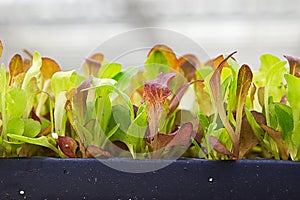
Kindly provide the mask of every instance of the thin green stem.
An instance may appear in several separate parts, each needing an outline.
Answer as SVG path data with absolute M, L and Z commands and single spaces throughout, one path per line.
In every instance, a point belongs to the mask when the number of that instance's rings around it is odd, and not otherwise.
M 2 133 L 1 135 L 2 139 L 8 140 L 7 139 L 7 135 L 6 137 L 7 130 L 7 126 L 6 128 L 7 122 L 6 116 L 7 118 L 6 113 L 6 97 L 5 99 L 6 91 L 6 84 L 4 87 L 4 90 L 2 94 L 1 95 L 1 105 L 2 103 L 1 107 L 2 121 Z
M 51 133 L 55 132 L 54 131 L 54 119 L 53 110 L 53 106 L 51 101 L 51 97 L 49 97 L 49 110 L 50 114 L 51 128 Z

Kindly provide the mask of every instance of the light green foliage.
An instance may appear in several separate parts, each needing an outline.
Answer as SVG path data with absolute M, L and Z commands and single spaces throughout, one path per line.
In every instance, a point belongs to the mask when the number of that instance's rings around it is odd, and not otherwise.
M 300 106 L 299 102 L 300 98 L 300 79 L 296 77 L 289 74 L 287 74 L 285 75 L 285 79 L 287 82 L 287 99 L 292 109 L 293 117 L 295 123 L 299 121 L 300 119 Z
M 146 69 L 144 74 L 145 76 L 148 80 L 155 79 L 157 75 L 161 72 L 167 73 L 170 72 L 170 69 L 168 61 L 164 54 L 160 51 L 154 51 L 147 59 L 145 63 L 144 62 L 145 69 Z
M 115 76 L 114 79 L 118 81 L 117 82 L 116 86 L 119 90 L 124 91 L 130 86 L 132 79 L 137 73 L 138 72 L 138 68 L 136 67 L 129 67 Z
M 258 72 L 254 72 L 254 82 L 257 87 L 265 87 L 265 95 L 264 102 L 267 106 L 268 99 L 269 97 L 273 97 L 274 102 L 279 102 L 284 94 L 285 90 L 283 82 L 284 75 L 287 71 L 286 65 L 286 61 L 281 61 L 280 59 L 273 55 L 269 54 L 265 54 L 260 57 L 261 63 L 261 65 Z M 268 114 L 266 114 L 267 119 L 268 118 Z
M 119 128 L 124 131 L 127 131 L 128 127 L 130 126 L 131 122 L 130 110 L 124 106 L 122 105 L 116 105 L 112 107 L 111 118 L 112 116 L 116 124 L 119 124 Z
M 8 119 L 22 117 L 25 110 L 27 102 L 27 96 L 25 91 L 21 89 L 17 88 L 11 88 L 6 94 L 6 111 Z
M 26 89 L 24 88 L 28 87 L 28 83 L 30 82 L 33 77 L 37 77 L 36 78 L 41 75 L 40 69 L 42 65 L 42 60 L 40 54 L 36 52 L 34 52 L 33 55 L 32 65 L 27 72 L 24 78 L 22 85 L 22 89 Z
M 143 146 L 144 139 L 143 139 L 147 129 L 148 122 L 147 118 L 146 105 L 143 105 L 138 111 L 137 116 L 133 122 L 132 122 L 127 131 L 127 135 L 126 138 L 125 143 L 130 145 L 131 147 L 132 145 L 131 154 L 134 156 L 132 157 L 136 157 L 135 153 L 137 152 L 141 152 L 140 153 L 144 151 L 144 144 Z
M 24 120 L 23 120 L 20 118 L 14 118 L 10 120 L 9 120 L 7 124 L 7 132 L 13 134 L 18 135 L 22 135 L 24 133 L 25 125 Z
M 117 74 L 121 72 L 122 65 L 117 63 L 111 63 L 107 64 L 103 66 L 102 65 L 98 73 L 98 77 L 101 78 L 114 78 Z
M 288 105 L 282 104 L 275 104 L 275 108 L 276 116 L 278 121 L 279 127 L 280 125 L 280 130 L 283 134 L 284 139 L 288 139 L 290 135 L 293 130 L 294 123 L 292 113 L 292 109 Z
M 41 126 L 39 122 L 32 119 L 24 119 L 24 131 L 23 135 L 27 137 L 33 138 L 37 136 L 40 132 L 41 130 Z
M 300 106 L 299 102 L 300 98 L 300 79 L 296 77 L 286 73 L 285 78 L 287 82 L 287 99 L 290 105 L 292 110 L 293 122 L 294 125 L 291 138 L 292 143 L 295 145 L 292 149 L 291 155 L 293 159 L 298 160 L 300 159 L 300 131 L 299 133 L 300 127 Z
M 17 135 L 11 134 L 7 134 L 8 137 L 12 139 L 18 140 L 22 142 L 32 144 L 41 146 L 49 148 L 58 154 L 59 154 L 59 152 L 57 148 L 51 143 L 50 142 L 48 138 L 44 136 L 42 136 L 38 138 L 32 138 L 24 136 Z
M 52 86 L 52 90 L 54 94 L 54 95 L 58 95 L 60 92 L 64 92 L 67 91 L 76 86 L 77 74 L 73 69 L 72 71 L 56 72 L 52 77 L 52 83 L 51 81 Z
M 65 109 L 65 105 L 67 100 L 66 93 L 67 92 L 71 89 L 76 87 L 77 85 L 77 73 L 74 71 L 67 71 L 65 72 L 56 72 L 52 77 L 52 83 L 51 81 L 52 86 L 52 90 L 55 96 L 54 112 L 55 126 L 55 130 L 58 134 L 62 136 L 65 135 L 65 124 L 67 119 L 66 116 Z

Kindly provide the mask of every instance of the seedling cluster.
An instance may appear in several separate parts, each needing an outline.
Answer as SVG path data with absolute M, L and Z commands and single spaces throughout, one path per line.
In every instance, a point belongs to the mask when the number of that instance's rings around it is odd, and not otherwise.
M 261 65 L 258 71 L 254 71 L 246 64 L 240 65 L 234 58 L 235 52 L 226 56 L 221 55 L 209 61 L 201 62 L 193 55 L 189 54 L 178 57 L 170 48 L 164 45 L 156 45 L 150 51 L 145 60 L 143 69 L 109 62 L 100 52 L 88 57 L 83 66 L 83 75 L 74 71 L 62 71 L 58 63 L 51 58 L 41 57 L 39 53 L 25 51 L 25 58 L 18 54 L 13 56 L 8 65 L 2 64 L 0 70 L 0 157 L 20 157 L 43 156 L 78 158 L 97 157 L 128 157 L 140 159 L 153 158 L 194 157 L 212 159 L 266 158 L 300 160 L 300 59 L 285 55 L 287 62 L 267 53 L 260 57 Z M 0 40 L 0 58 L 2 54 L 3 46 Z

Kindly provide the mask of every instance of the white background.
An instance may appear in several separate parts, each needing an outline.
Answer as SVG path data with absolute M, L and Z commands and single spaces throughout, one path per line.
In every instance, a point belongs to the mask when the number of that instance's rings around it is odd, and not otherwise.
M 239 54 L 235 56 L 241 64 L 248 63 L 253 68 L 259 68 L 259 56 L 263 53 L 272 53 L 282 58 L 283 53 L 300 57 L 300 0 L 294 0 L 184 0 L 180 1 L 172 0 L 93 0 L 43 0 L 39 1 L 31 0 L 0 0 L 0 37 L 5 46 L 4 56 L 0 61 L 8 63 L 14 52 L 21 52 L 25 48 L 31 51 L 37 50 L 43 55 L 55 58 L 64 69 L 78 68 L 89 53 L 102 42 L 119 33 L 140 27 L 161 27 L 171 29 L 187 36 L 203 46 L 211 57 L 237 50 Z

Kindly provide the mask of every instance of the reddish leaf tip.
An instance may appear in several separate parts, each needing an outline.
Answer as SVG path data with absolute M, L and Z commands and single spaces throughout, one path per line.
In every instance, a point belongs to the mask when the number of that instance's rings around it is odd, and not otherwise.
M 300 59 L 292 56 L 286 55 L 283 56 L 288 60 L 290 69 L 290 74 L 295 76 L 299 78 L 300 78 Z
M 149 81 L 144 83 L 144 87 L 143 100 L 153 105 L 158 104 L 163 105 L 165 100 L 171 93 L 171 91 L 168 86 L 169 82 L 176 76 L 176 73 L 170 73 L 166 74 L 164 73 L 160 73 L 157 77 L 156 79 Z

